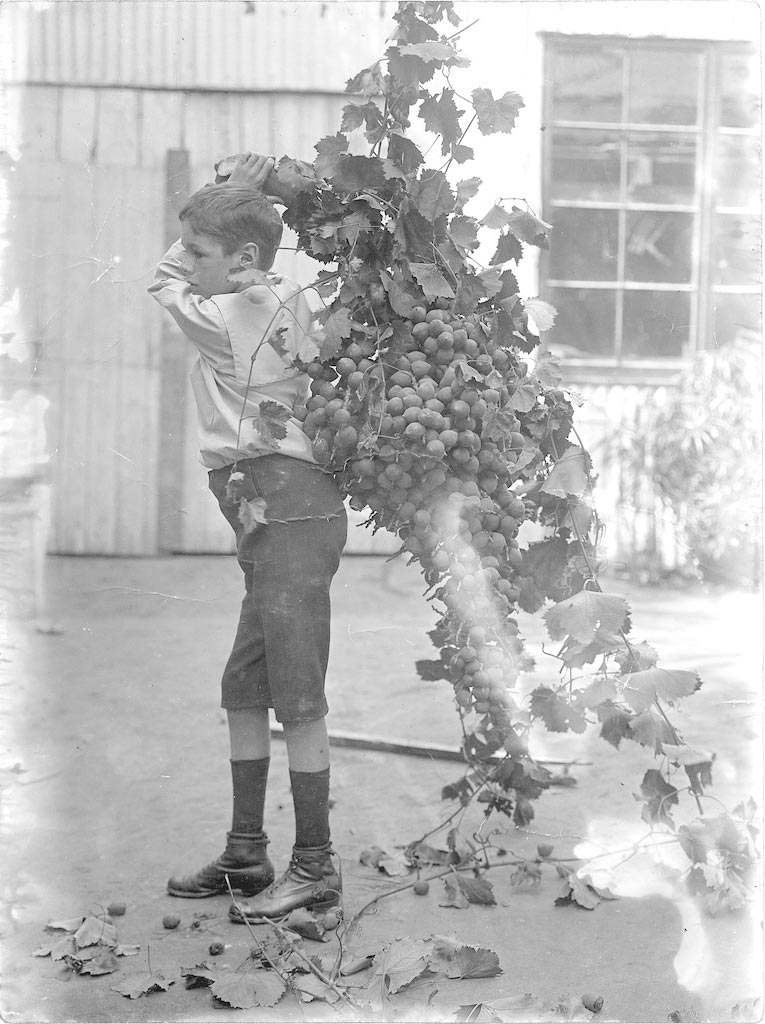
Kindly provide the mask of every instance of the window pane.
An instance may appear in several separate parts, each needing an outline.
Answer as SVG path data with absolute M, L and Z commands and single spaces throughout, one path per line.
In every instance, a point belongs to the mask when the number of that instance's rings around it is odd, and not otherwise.
M 683 355 L 683 351 L 688 342 L 690 318 L 690 293 L 637 291 L 624 293 L 624 305 L 622 359 L 655 358 L 677 358 Z
M 549 299 L 558 311 L 556 322 L 549 336 L 551 349 L 563 355 L 614 357 L 615 315 L 615 292 L 611 290 L 577 289 L 551 288 Z
M 553 118 L 559 120 L 621 122 L 622 70 L 622 55 L 620 51 L 604 49 L 593 50 L 589 47 L 555 51 L 551 62 L 553 79 L 552 95 Z
M 692 265 L 693 215 L 647 211 L 627 213 L 625 280 L 664 283 L 689 283 L 691 279 Z
M 634 202 L 673 204 L 688 204 L 693 202 L 695 197 L 696 151 L 696 139 L 692 136 L 669 133 L 642 133 L 630 135 L 628 139 L 628 166 L 627 171 L 628 199 Z
M 553 227 L 550 237 L 550 277 L 554 279 L 587 281 L 612 280 L 616 278 L 618 233 L 618 214 L 614 211 L 557 208 L 554 212 Z
M 614 133 L 584 130 L 572 131 L 556 129 L 553 136 L 551 171 L 551 197 L 558 199 L 601 200 L 616 201 L 619 197 L 620 160 L 618 135 Z
M 660 124 L 696 124 L 698 120 L 698 104 L 700 55 L 690 51 L 671 49 L 645 49 L 641 47 L 630 51 L 629 98 L 629 109 L 628 120 L 634 122 Z
M 714 299 L 714 341 L 717 346 L 734 341 L 739 333 L 752 331 L 759 333 L 761 329 L 761 299 L 759 295 L 751 294 L 715 294 Z
M 718 215 L 714 218 L 713 243 L 713 253 L 716 284 L 743 286 L 750 285 L 759 285 L 761 281 L 761 222 L 759 218 L 733 215 Z
M 760 170 L 761 148 L 759 139 L 743 136 L 718 136 L 716 143 L 717 150 L 716 171 L 716 202 L 718 206 L 750 207 L 756 205 L 760 190 Z
M 758 63 L 754 55 L 740 54 L 722 54 L 720 58 L 720 104 L 719 121 L 723 127 L 756 127 L 760 122 L 760 96 Z

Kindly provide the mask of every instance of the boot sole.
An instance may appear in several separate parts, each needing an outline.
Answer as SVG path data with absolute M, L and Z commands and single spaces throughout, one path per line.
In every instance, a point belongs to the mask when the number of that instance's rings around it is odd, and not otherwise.
M 292 910 L 299 909 L 322 912 L 335 909 L 341 905 L 341 896 L 338 894 L 327 898 L 314 900 L 309 903 L 299 905 L 281 913 L 269 915 L 261 914 L 248 914 L 241 910 L 236 904 L 231 906 L 229 910 L 229 918 L 233 923 L 244 924 L 255 924 L 271 920 L 280 920 L 289 916 Z

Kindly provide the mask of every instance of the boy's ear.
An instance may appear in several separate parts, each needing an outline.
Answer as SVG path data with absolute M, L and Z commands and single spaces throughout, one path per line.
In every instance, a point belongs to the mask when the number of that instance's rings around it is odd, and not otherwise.
M 244 245 L 240 251 L 239 259 L 239 263 L 242 268 L 249 269 L 257 268 L 259 263 L 259 246 L 253 242 L 249 242 Z

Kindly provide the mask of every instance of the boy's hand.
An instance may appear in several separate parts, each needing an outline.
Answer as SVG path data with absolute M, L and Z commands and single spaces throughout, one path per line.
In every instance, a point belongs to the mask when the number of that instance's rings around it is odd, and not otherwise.
M 258 191 L 265 192 L 265 185 L 274 168 L 275 162 L 273 157 L 250 153 L 238 155 L 234 160 L 233 166 L 230 170 L 219 165 L 216 169 L 221 177 L 221 170 L 228 175 L 227 179 L 229 183 L 244 186 Z M 224 162 L 229 165 L 229 159 Z

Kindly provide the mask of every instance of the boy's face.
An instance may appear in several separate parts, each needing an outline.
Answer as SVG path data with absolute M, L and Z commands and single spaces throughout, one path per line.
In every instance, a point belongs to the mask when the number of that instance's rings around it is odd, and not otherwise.
M 239 270 L 253 266 L 251 246 L 235 250 L 233 253 L 226 254 L 221 243 L 209 236 L 195 231 L 185 219 L 181 224 L 181 240 L 184 251 L 181 257 L 182 269 L 194 292 L 204 298 L 209 298 L 214 295 L 231 293 L 236 290 L 236 284 L 228 280 L 229 273 L 233 270 Z

